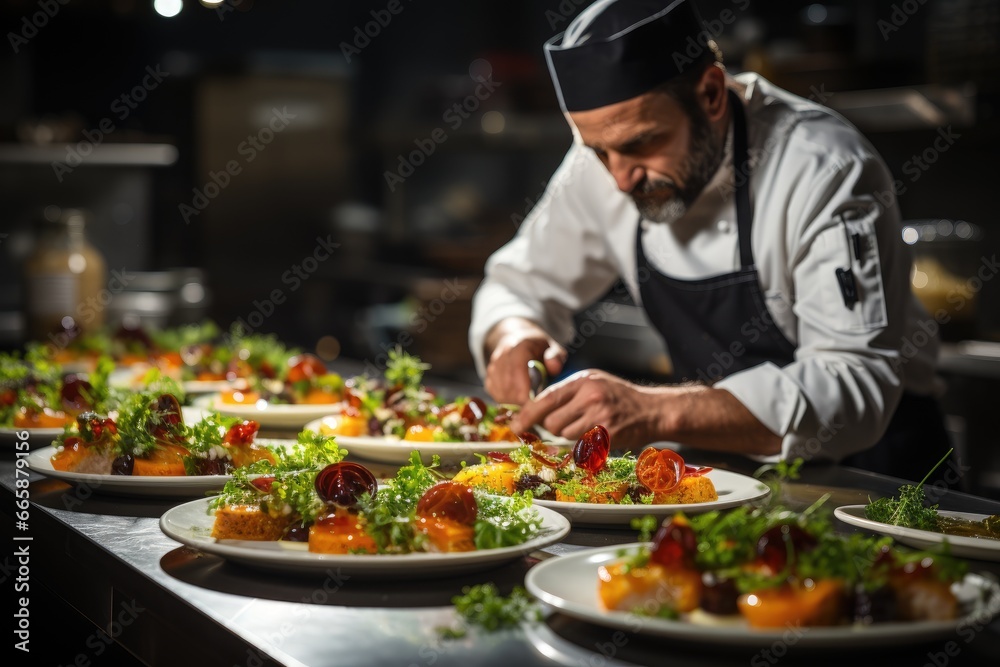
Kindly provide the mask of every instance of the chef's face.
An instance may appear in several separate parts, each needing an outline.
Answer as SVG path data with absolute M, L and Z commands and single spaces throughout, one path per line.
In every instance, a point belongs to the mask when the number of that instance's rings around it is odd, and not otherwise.
M 592 149 L 614 178 L 619 189 L 632 197 L 642 215 L 652 221 L 669 222 L 680 217 L 701 193 L 717 170 L 723 155 L 723 134 L 696 99 L 685 106 L 666 92 L 654 91 L 626 101 L 593 110 L 570 113 L 571 119 L 576 126 L 585 145 Z M 716 106 L 709 106 L 709 112 L 717 117 Z

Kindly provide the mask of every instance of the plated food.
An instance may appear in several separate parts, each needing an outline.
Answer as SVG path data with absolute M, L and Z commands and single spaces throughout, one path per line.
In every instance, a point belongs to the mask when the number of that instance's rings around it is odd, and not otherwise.
M 63 375 L 61 367 L 54 362 L 48 348 L 37 346 L 27 350 L 23 356 L 18 353 L 0 354 L 0 427 L 19 429 L 60 429 L 73 422 L 81 412 L 106 408 L 110 397 L 107 385 L 107 377 L 113 364 L 105 358 L 95 371 L 86 376 L 75 374 Z
M 213 504 L 214 518 L 211 536 L 217 540 L 283 541 L 305 543 L 309 552 L 329 554 L 401 554 L 427 552 L 449 553 L 517 546 L 539 535 L 542 530 L 542 518 L 532 510 L 529 498 L 498 498 L 443 479 L 433 466 L 426 466 L 416 458 L 400 469 L 396 476 L 380 485 L 373 474 L 361 464 L 336 460 L 319 469 L 287 459 L 281 466 L 262 464 L 237 472 Z M 262 476 L 250 477 L 251 472 L 263 472 Z
M 899 542 L 915 548 L 939 551 L 945 551 L 954 556 L 996 562 L 1000 562 L 1000 540 L 981 536 L 971 536 L 967 534 L 951 534 L 937 530 L 928 530 L 890 524 L 868 519 L 866 515 L 866 505 L 851 505 L 835 508 L 834 516 L 845 523 L 880 534 L 890 536 Z M 972 526 L 978 532 L 978 527 L 992 525 L 996 517 L 981 514 L 936 510 L 937 519 L 952 525 L 962 526 L 962 531 L 966 533 L 966 526 Z
M 137 393 L 128 397 L 116 412 L 102 415 L 92 411 L 81 413 L 55 442 L 55 450 L 49 461 L 55 471 L 100 475 L 167 477 L 228 474 L 234 469 L 259 460 L 274 460 L 273 451 L 254 442 L 260 424 L 210 413 L 191 425 L 185 423 L 182 409 L 175 395 Z
M 997 606 L 997 584 L 967 574 L 967 564 L 940 552 L 914 551 L 895 544 L 891 538 L 836 534 L 822 498 L 803 512 L 794 512 L 772 501 L 768 504 L 690 516 L 679 513 L 659 523 L 650 516 L 643 521 L 640 542 L 623 548 L 590 550 L 544 564 L 528 573 L 527 587 L 541 599 L 584 619 L 619 627 L 696 640 L 723 628 L 726 643 L 750 644 L 775 637 L 791 628 L 809 628 L 803 636 L 820 645 L 849 637 L 859 642 L 949 632 L 969 613 Z
M 626 637 L 634 635 L 668 639 L 672 642 L 688 643 L 700 651 L 716 645 L 760 650 L 794 643 L 797 648 L 851 650 L 920 644 L 939 639 L 955 638 L 956 629 L 978 627 L 1000 609 L 1000 589 L 993 579 L 970 573 L 950 588 L 959 602 L 959 617 L 938 621 L 889 621 L 866 625 L 854 623 L 828 626 L 765 628 L 752 628 L 739 616 L 708 617 L 700 614 L 682 614 L 675 618 L 652 616 L 644 612 L 607 610 L 601 602 L 596 584 L 600 567 L 611 565 L 636 552 L 643 544 L 630 544 L 582 550 L 544 561 L 532 567 L 526 575 L 525 586 L 533 596 L 569 617 L 593 624 L 623 631 Z
M 465 396 L 446 401 L 430 388 L 422 384 L 423 374 L 429 367 L 417 357 L 396 349 L 389 352 L 387 366 L 382 377 L 355 376 L 344 381 L 344 404 L 317 423 L 320 433 L 337 436 L 389 438 L 414 442 L 520 442 L 507 424 L 513 413 L 505 406 L 489 405 L 479 397 Z
M 463 468 L 454 477 L 454 481 L 506 495 L 525 492 L 540 500 L 605 504 L 694 504 L 719 500 L 713 481 L 706 475 L 712 468 L 688 466 L 679 454 L 669 449 L 645 448 L 637 458 L 630 454 L 610 458 L 611 442 L 607 429 L 599 424 L 584 434 L 567 454 L 558 456 L 539 440 L 507 453 L 489 453 L 485 462 Z

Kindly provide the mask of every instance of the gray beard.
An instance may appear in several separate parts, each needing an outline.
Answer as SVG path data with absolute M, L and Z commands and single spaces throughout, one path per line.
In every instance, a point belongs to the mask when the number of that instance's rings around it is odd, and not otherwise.
M 724 153 L 724 142 L 716 139 L 706 118 L 700 108 L 691 117 L 691 148 L 682 168 L 686 175 L 687 186 L 679 187 L 671 181 L 643 181 L 630 193 L 641 215 L 646 219 L 656 222 L 669 223 L 683 216 L 709 183 L 721 164 Z M 674 189 L 675 195 L 665 200 L 648 196 L 669 189 Z

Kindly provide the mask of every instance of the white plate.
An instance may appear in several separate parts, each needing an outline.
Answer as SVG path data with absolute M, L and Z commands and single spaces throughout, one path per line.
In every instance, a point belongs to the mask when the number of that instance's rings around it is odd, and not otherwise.
M 347 575 L 412 578 L 449 575 L 494 567 L 561 540 L 570 530 L 570 523 L 557 513 L 543 508 L 534 508 L 543 519 L 542 534 L 518 546 L 458 553 L 418 553 L 397 555 L 350 554 L 346 555 L 309 553 L 305 544 L 273 541 L 217 540 L 210 535 L 215 515 L 207 513 L 211 497 L 189 502 L 170 509 L 161 516 L 160 527 L 167 536 L 190 547 L 259 569 L 297 574 L 310 573 L 324 573 L 333 567 Z
M 216 393 L 234 388 L 234 383 L 227 380 L 189 380 L 181 382 L 182 389 L 188 394 L 196 395 Z
M 463 461 L 471 465 L 480 462 L 475 453 L 483 454 L 494 451 L 501 452 L 509 452 L 521 446 L 520 442 L 431 442 L 413 441 L 390 437 L 358 436 L 345 436 L 337 435 L 335 441 L 353 455 L 375 461 L 393 464 L 405 464 L 409 462 L 411 451 L 418 450 L 424 463 L 429 464 L 434 454 L 438 455 L 443 464 L 457 464 Z M 320 433 L 321 418 L 305 424 L 304 430 L 309 430 Z
M 152 498 L 183 498 L 202 497 L 212 493 L 219 493 L 232 476 L 227 475 L 173 476 L 132 476 L 95 474 L 55 470 L 52 465 L 51 457 L 56 451 L 55 447 L 50 446 L 40 449 L 32 450 L 27 459 L 29 468 L 35 472 L 79 486 L 86 487 L 93 492 L 110 495 L 151 497 Z M 256 443 L 273 447 L 291 446 L 293 441 L 258 439 Z
M 37 428 L 31 429 L 2 427 L 0 430 L 0 448 L 5 449 L 15 449 L 18 443 L 24 441 L 18 438 L 17 434 L 26 431 L 28 432 L 28 438 L 29 448 L 33 449 L 43 446 L 49 446 L 54 439 L 60 436 L 63 432 L 64 428 Z
M 339 413 L 342 403 L 318 404 L 270 404 L 265 401 L 260 401 L 256 404 L 250 405 L 229 404 L 224 402 L 217 396 L 205 396 L 195 401 L 195 405 L 205 407 L 223 414 L 257 421 L 265 428 L 301 429 L 309 422 L 331 414 Z
M 581 503 L 536 499 L 533 503 L 558 511 L 572 521 L 574 525 L 609 526 L 617 526 L 628 527 L 632 518 L 650 515 L 661 518 L 680 512 L 690 515 L 739 506 L 769 495 L 769 488 L 752 477 L 715 468 L 706 474 L 714 483 L 719 497 L 717 501 L 685 504 L 625 504 Z
M 189 476 L 136 476 L 93 474 L 57 470 L 52 467 L 51 457 L 57 450 L 51 446 L 40 449 L 32 450 L 28 457 L 28 465 L 32 471 L 79 486 L 85 487 L 94 492 L 102 494 L 170 498 L 203 496 L 213 492 L 219 492 L 231 477 L 227 475 Z
M 1000 587 L 996 582 L 976 574 L 970 574 L 953 589 L 964 607 L 965 616 L 952 621 L 882 623 L 864 627 L 846 626 L 804 628 L 798 631 L 787 629 L 752 629 L 739 619 L 720 625 L 696 624 L 688 621 L 653 618 L 620 611 L 606 611 L 600 604 L 597 587 L 599 566 L 617 560 L 622 549 L 632 552 L 640 545 L 631 544 L 584 550 L 544 561 L 528 570 L 525 581 L 526 589 L 538 599 L 571 617 L 606 627 L 617 628 L 638 634 L 697 642 L 703 647 L 722 644 L 758 649 L 777 643 L 789 644 L 789 632 L 796 632 L 795 645 L 828 648 L 886 646 L 911 642 L 922 642 L 954 635 L 957 628 L 975 618 L 978 628 L 988 622 L 988 618 L 1000 610 Z
M 480 463 L 476 455 L 491 452 L 510 452 L 520 447 L 522 443 L 501 441 L 497 442 L 429 442 L 405 440 L 393 437 L 359 436 L 348 436 L 336 435 L 336 442 L 347 449 L 351 454 L 374 461 L 395 464 L 405 464 L 409 462 L 411 452 L 415 450 L 419 451 L 423 462 L 429 464 L 434 454 L 440 457 L 442 464 L 458 464 L 464 461 L 470 465 Z M 305 424 L 304 429 L 320 433 L 323 417 Z M 568 440 L 555 438 L 547 444 L 558 446 L 569 446 L 575 443 Z
M 891 525 L 867 519 L 864 511 L 865 505 L 840 506 L 834 510 L 834 515 L 843 522 L 878 533 L 891 536 L 899 542 L 918 549 L 938 549 L 946 540 L 950 546 L 950 552 L 953 556 L 1000 562 L 1000 540 L 996 539 L 946 535 L 942 533 Z M 939 515 L 963 519 L 981 520 L 988 515 L 938 510 Z

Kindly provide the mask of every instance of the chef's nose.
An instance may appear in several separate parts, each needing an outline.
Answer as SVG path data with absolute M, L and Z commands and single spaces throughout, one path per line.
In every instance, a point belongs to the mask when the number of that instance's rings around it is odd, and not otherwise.
M 630 193 L 644 179 L 644 168 L 636 161 L 615 151 L 609 151 L 607 159 L 607 166 L 609 171 L 615 180 L 618 188 L 623 192 Z

